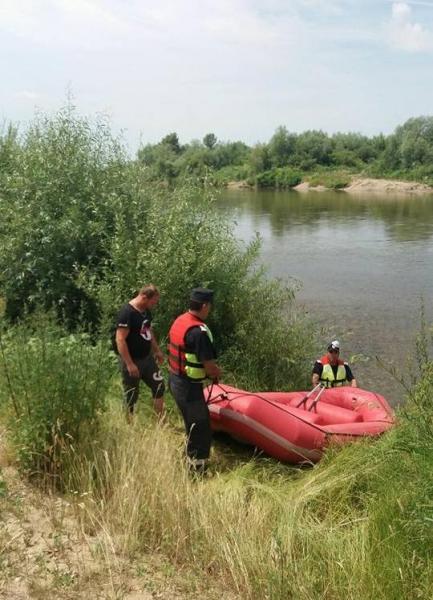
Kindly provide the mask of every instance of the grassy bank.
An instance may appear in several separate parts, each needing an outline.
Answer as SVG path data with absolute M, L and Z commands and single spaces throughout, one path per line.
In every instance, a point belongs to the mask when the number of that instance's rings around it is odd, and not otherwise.
M 294 598 L 298 599 L 371 598 L 430 598 L 433 581 L 431 542 L 433 515 L 432 411 L 428 404 L 433 382 L 433 367 L 430 363 L 407 408 L 399 415 L 399 427 L 376 442 L 366 441 L 341 449 L 331 449 L 321 463 L 312 469 L 301 470 L 243 451 L 241 460 L 230 460 L 230 450 L 220 442 L 215 445 L 211 473 L 205 479 L 194 480 L 187 474 L 183 460 L 183 437 L 181 424 L 173 413 L 165 425 L 159 426 L 145 410 L 131 428 L 124 422 L 116 400 L 110 400 L 97 437 L 75 448 L 67 459 L 69 466 L 65 498 L 71 507 L 76 529 L 89 540 L 97 541 L 98 551 L 92 551 L 101 576 L 112 574 L 115 564 L 145 564 L 153 553 L 161 560 L 161 569 L 182 573 L 184 592 L 197 590 L 197 580 L 208 581 L 209 595 L 202 589 L 202 597 L 212 597 L 215 592 L 238 598 Z M 107 597 L 123 597 L 118 588 L 108 593 Z
M 433 583 L 433 565 L 430 545 L 433 510 L 431 498 L 433 476 L 432 445 L 430 431 L 432 413 L 424 402 L 433 382 L 433 370 L 431 365 L 395 430 L 375 443 L 368 441 L 345 448 L 332 450 L 318 467 L 304 471 L 280 465 L 268 459 L 250 459 L 237 466 L 224 466 L 224 450 L 216 451 L 212 475 L 204 480 L 191 481 L 183 466 L 181 440 L 171 427 L 144 427 L 138 423 L 131 431 L 115 421 L 110 422 L 108 441 L 95 450 L 94 460 L 81 462 L 73 477 L 78 490 L 87 492 L 82 519 L 89 526 L 102 525 L 110 546 L 129 556 L 156 548 L 181 568 L 196 568 L 206 577 L 221 582 L 221 591 L 234 592 L 239 598 L 429 598 Z
M 421 379 L 400 416 L 400 426 L 379 440 L 331 450 L 317 467 L 302 470 L 216 442 L 209 477 L 192 480 L 185 469 L 183 427 L 171 401 L 166 423 L 157 424 L 151 411 L 143 410 L 132 427 L 127 425 L 119 405 L 120 387 L 114 358 L 109 352 L 112 317 L 120 304 L 128 300 L 139 285 L 151 280 L 161 288 L 161 302 L 155 314 L 155 329 L 163 340 L 173 317 L 183 311 L 190 287 L 207 284 L 217 290 L 211 322 L 226 382 L 257 389 L 301 389 L 308 385 L 311 357 L 315 355 L 316 330 L 296 306 L 294 290 L 267 278 L 256 266 L 260 243 L 244 247 L 235 239 L 230 225 L 215 208 L 213 187 L 189 179 L 174 188 L 150 182 L 143 165 L 128 161 L 105 127 L 91 125 L 68 111 L 36 123 L 23 140 L 11 139 L 0 180 L 1 235 L 0 288 L 6 312 L 0 327 L 0 424 L 6 447 L 0 451 L 3 460 L 48 495 L 38 494 L 40 510 L 33 519 L 49 532 L 51 543 L 30 557 L 27 549 L 34 542 L 10 516 L 25 520 L 25 500 L 13 505 L 17 496 L 7 477 L 0 476 L 0 555 L 3 590 L 17 578 L 31 580 L 30 560 L 51 578 L 45 586 L 26 590 L 35 597 L 83 597 L 90 594 L 113 598 L 127 598 L 131 566 L 145 570 L 155 556 L 160 564 L 151 568 L 152 576 L 181 573 L 185 592 L 206 598 L 221 596 L 250 599 L 430 598 L 433 582 L 431 543 L 433 460 L 432 363 L 423 354 Z M 70 544 L 87 543 L 81 557 L 93 568 L 61 567 L 47 556 L 64 551 L 70 533 Z M 44 496 L 49 511 L 55 503 L 49 526 L 44 518 Z
M 192 593 L 206 580 L 210 590 L 201 590 L 201 597 L 214 597 L 215 590 L 236 598 L 302 599 L 367 598 L 430 598 L 433 581 L 431 542 L 433 515 L 433 411 L 430 400 L 433 383 L 433 364 L 423 355 L 421 377 L 399 418 L 399 426 L 375 442 L 368 440 L 343 448 L 330 448 L 321 464 L 309 469 L 296 469 L 217 439 L 209 475 L 202 479 L 191 479 L 185 468 L 183 427 L 170 399 L 167 422 L 158 425 L 150 409 L 150 399 L 142 394 L 141 412 L 132 427 L 126 423 L 119 404 L 120 390 L 118 378 L 101 380 L 100 348 L 85 337 L 68 343 L 45 324 L 45 350 L 41 353 L 34 330 L 20 362 L 15 361 L 14 347 L 23 348 L 18 335 L 3 338 L 1 423 L 7 428 L 9 454 L 31 478 L 53 490 L 60 490 L 74 528 L 87 542 L 101 578 L 110 577 L 113 583 L 106 597 L 124 597 L 120 565 L 146 564 L 150 555 L 157 555 L 164 570 L 182 573 L 183 589 Z M 71 384 L 76 393 L 64 396 L 66 368 L 72 359 L 75 374 Z M 93 422 L 87 420 L 91 397 L 98 399 Z M 85 588 L 84 581 L 76 578 L 69 586 L 76 593 Z M 25 397 L 24 410 L 16 418 L 16 399 Z M 57 363 L 49 350 L 57 338 Z M 78 414 L 87 415 L 74 431 Z M 7 384 L 6 373 L 15 384 L 11 389 Z M 64 404 L 55 400 L 57 396 L 66 398 Z M 3 546 L 3 554 L 8 557 L 8 545 Z M 9 492 L 2 483 L 3 497 Z M 54 526 L 53 537 L 61 534 Z M 30 335 L 26 326 L 22 335 Z

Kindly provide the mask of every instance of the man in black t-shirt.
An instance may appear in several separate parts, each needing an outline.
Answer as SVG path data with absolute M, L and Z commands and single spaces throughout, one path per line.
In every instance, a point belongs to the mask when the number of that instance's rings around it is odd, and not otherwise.
M 115 346 L 118 353 L 122 376 L 125 406 L 128 412 L 128 419 L 132 416 L 138 397 L 140 379 L 144 381 L 152 391 L 154 402 L 154 409 L 158 415 L 162 416 L 164 408 L 164 382 L 155 360 L 161 365 L 163 361 L 163 355 L 158 345 L 151 326 L 152 316 L 150 310 L 158 303 L 160 295 L 158 289 L 152 284 L 143 287 L 135 297 L 122 307 L 118 314 L 116 321 Z
M 183 417 L 187 439 L 187 455 L 190 467 L 198 472 L 204 470 L 210 454 L 211 442 L 211 431 L 209 410 L 204 397 L 203 388 L 203 381 L 208 377 L 215 381 L 220 377 L 221 371 L 216 362 L 216 355 L 211 332 L 204 322 L 210 311 L 213 291 L 205 288 L 195 288 L 191 294 L 189 311 L 179 316 L 172 325 L 169 334 L 169 363 L 170 369 L 169 382 L 170 390 Z

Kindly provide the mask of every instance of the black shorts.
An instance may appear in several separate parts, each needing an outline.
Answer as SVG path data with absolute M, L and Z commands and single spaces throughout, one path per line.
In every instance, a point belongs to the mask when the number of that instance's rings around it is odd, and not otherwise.
M 130 406 L 136 404 L 138 397 L 139 383 L 141 379 L 151 390 L 153 398 L 160 398 L 164 395 L 165 389 L 164 380 L 152 354 L 142 359 L 133 358 L 133 362 L 137 365 L 140 375 L 139 379 L 131 377 L 123 360 L 119 358 L 126 403 Z

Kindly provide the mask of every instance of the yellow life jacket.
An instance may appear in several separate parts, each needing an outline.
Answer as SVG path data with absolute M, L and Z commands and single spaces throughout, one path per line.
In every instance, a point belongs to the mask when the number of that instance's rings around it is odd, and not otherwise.
M 347 380 L 347 375 L 344 361 L 338 360 L 338 366 L 336 375 L 335 377 L 334 372 L 329 360 L 328 356 L 324 355 L 319 362 L 323 365 L 323 369 L 320 378 L 320 382 L 324 384 L 327 388 L 343 386 Z

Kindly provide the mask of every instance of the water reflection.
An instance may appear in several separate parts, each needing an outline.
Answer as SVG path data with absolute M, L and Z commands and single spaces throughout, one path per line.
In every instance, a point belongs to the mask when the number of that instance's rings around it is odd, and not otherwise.
M 362 385 L 386 395 L 393 404 L 403 399 L 403 390 L 383 372 L 378 370 L 375 356 L 399 366 L 413 350 L 413 341 L 419 325 L 420 305 L 423 298 L 428 320 L 433 321 L 433 197 L 352 195 L 342 192 L 298 193 L 292 192 L 229 190 L 219 200 L 219 208 L 233 217 L 237 237 L 247 242 L 258 232 L 263 239 L 261 259 L 268 267 L 270 276 L 297 279 L 304 285 L 297 297 L 318 324 L 326 326 L 334 338 L 343 337 L 345 356 L 360 355 L 364 357 L 356 367 L 356 375 Z
M 264 219 L 268 221 L 274 236 L 282 236 L 288 233 L 292 228 L 301 225 L 314 230 L 322 221 L 331 220 L 334 224 L 346 223 L 350 220 L 372 219 L 381 221 L 386 229 L 386 234 L 389 238 L 399 241 L 427 240 L 433 236 L 433 197 L 401 196 L 390 194 L 385 196 L 355 195 L 344 192 L 320 192 L 300 193 L 296 192 L 228 190 L 220 198 L 220 205 L 226 209 L 233 210 L 236 215 L 248 214 L 254 224 L 260 229 Z

